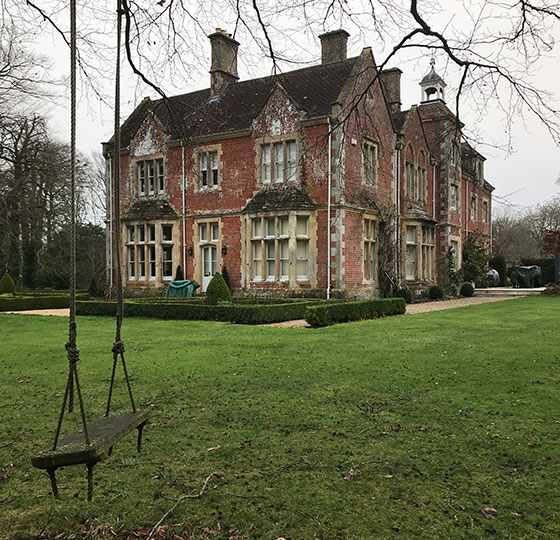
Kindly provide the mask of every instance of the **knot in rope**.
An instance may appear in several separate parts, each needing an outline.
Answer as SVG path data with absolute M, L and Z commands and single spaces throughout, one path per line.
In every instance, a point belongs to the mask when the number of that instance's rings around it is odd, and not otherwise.
M 115 341 L 112 348 L 112 352 L 115 354 L 122 354 L 125 352 L 125 348 L 124 343 L 120 340 L 116 341 Z
M 69 342 L 67 343 L 66 343 L 65 347 L 67 351 L 67 356 L 70 363 L 74 364 L 78 362 L 80 358 L 80 350 Z

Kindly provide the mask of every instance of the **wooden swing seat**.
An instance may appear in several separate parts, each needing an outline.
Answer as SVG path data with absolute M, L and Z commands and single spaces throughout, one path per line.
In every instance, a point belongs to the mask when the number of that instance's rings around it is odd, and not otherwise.
M 88 422 L 87 427 L 91 445 L 85 445 L 85 438 L 83 428 L 63 438 L 58 444 L 56 450 L 48 449 L 40 452 L 32 458 L 32 465 L 37 468 L 51 470 L 62 467 L 80 464 L 93 464 L 103 459 L 105 453 L 109 452 L 115 443 L 135 428 L 139 429 L 138 450 L 140 449 L 141 435 L 141 430 L 149 418 L 150 410 L 141 410 L 139 411 L 104 417 Z

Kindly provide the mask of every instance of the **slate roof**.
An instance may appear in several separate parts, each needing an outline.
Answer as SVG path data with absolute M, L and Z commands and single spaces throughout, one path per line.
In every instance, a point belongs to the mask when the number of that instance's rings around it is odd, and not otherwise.
M 424 76 L 420 83 L 420 84 L 424 84 L 426 83 L 442 81 L 443 83 L 443 79 L 436 73 L 433 63 L 428 74 Z
M 392 114 L 393 125 L 397 133 L 401 133 L 409 112 L 411 111 L 409 110 L 405 110 L 407 111 L 400 111 Z
M 296 186 L 289 186 L 275 187 L 260 190 L 248 203 L 242 212 L 248 213 L 259 212 L 269 210 L 282 210 L 302 208 L 313 208 L 315 204 L 307 192 Z
M 134 202 L 134 203 L 128 210 L 123 218 L 123 221 L 144 220 L 169 219 L 178 219 L 178 215 L 167 200 L 158 198 L 143 198 Z
M 210 88 L 155 101 L 145 98 L 123 124 L 121 134 L 121 148 L 126 148 L 147 114 L 152 110 L 165 127 L 171 140 L 231 132 L 251 128 L 253 121 L 258 115 L 277 83 L 281 84 L 295 103 L 304 113 L 307 118 L 312 118 L 329 115 L 358 58 L 354 57 L 340 62 L 318 65 L 276 75 L 228 84 L 222 91 L 218 99 L 211 99 Z

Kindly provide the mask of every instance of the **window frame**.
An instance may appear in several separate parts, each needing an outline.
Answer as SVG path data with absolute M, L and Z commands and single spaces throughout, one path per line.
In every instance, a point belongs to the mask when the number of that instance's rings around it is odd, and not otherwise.
M 136 176 L 136 189 L 139 197 L 151 197 L 165 194 L 166 182 L 166 165 L 164 156 L 159 155 L 155 155 L 150 157 L 144 157 L 135 160 Z M 150 167 L 153 167 L 153 173 L 150 177 Z
M 371 138 L 365 137 L 362 143 L 362 180 L 363 184 L 373 187 L 378 187 L 379 177 L 379 143 Z
M 297 181 L 299 177 L 299 157 L 298 138 L 292 134 L 291 136 L 273 137 L 268 137 L 258 141 L 258 180 L 261 185 L 269 185 L 284 184 Z M 281 154 L 279 157 L 278 150 L 281 147 Z M 277 172 L 281 170 L 281 177 Z
M 378 247 L 377 243 L 378 235 L 378 224 L 376 216 L 364 216 L 363 233 L 363 258 L 363 281 L 370 283 L 374 283 L 377 281 L 378 265 Z
M 213 191 L 221 189 L 223 167 L 222 158 L 222 151 L 220 145 L 210 145 L 197 148 L 195 151 L 195 167 L 197 182 L 197 191 Z
M 272 215 L 254 215 L 248 216 L 247 235 L 248 242 L 247 253 L 250 258 L 248 265 L 250 283 L 264 283 L 309 282 L 311 278 L 310 272 L 311 214 L 289 212 Z
M 456 184 L 450 184 L 449 201 L 449 205 L 450 209 L 454 211 L 458 211 L 459 207 L 459 186 Z

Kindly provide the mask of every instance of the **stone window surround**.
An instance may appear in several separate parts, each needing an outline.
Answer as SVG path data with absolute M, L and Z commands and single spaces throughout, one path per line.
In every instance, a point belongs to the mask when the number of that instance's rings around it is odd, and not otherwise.
M 177 222 L 164 220 L 153 220 L 151 221 L 141 221 L 127 222 L 123 228 L 123 234 L 124 272 L 126 282 L 143 284 L 161 284 L 173 280 L 173 272 L 178 259 L 179 233 Z M 164 265 L 164 247 L 171 247 L 171 274 L 163 277 Z M 163 226 L 171 226 L 171 240 L 163 240 Z M 130 276 L 130 248 L 134 249 L 133 262 L 135 266 L 134 276 Z M 150 238 L 149 225 L 154 227 L 154 239 Z M 150 268 L 152 259 L 155 264 L 155 275 Z M 149 247 L 154 247 L 154 258 L 151 257 Z M 139 233 L 141 226 L 144 231 L 143 239 Z M 141 275 L 141 263 L 144 263 L 144 274 Z M 131 239 L 130 232 L 132 227 L 135 233 Z M 144 257 L 140 254 L 142 248 Z
M 485 198 L 483 198 L 482 203 L 482 223 L 487 224 L 489 221 L 489 211 L 490 207 L 489 200 Z
M 221 269 L 223 264 L 222 251 L 222 222 L 219 216 L 212 216 L 210 217 L 199 218 L 195 219 L 193 227 L 194 253 L 193 261 L 194 271 L 193 269 L 194 280 L 200 284 L 202 284 L 202 258 L 201 249 L 205 246 L 212 245 L 216 246 L 216 254 L 217 272 Z M 211 237 L 209 224 L 218 222 L 218 238 L 213 240 Z M 200 225 L 207 224 L 207 238 L 202 241 L 200 237 Z
M 455 183 L 451 183 L 449 189 L 449 206 L 450 210 L 457 211 L 459 210 L 460 206 L 460 196 L 461 192 L 460 187 L 459 185 Z M 453 187 L 457 188 L 456 189 L 456 196 L 455 205 L 453 205 L 453 201 L 452 194 Z
M 296 142 L 296 158 L 295 156 L 296 166 L 295 179 L 289 181 L 291 183 L 299 182 L 300 176 L 300 161 L 301 155 L 300 144 L 301 138 L 297 132 L 292 132 L 279 135 L 260 137 L 255 139 L 255 145 L 256 157 L 255 161 L 256 171 L 256 184 L 265 186 L 269 185 L 284 184 L 289 182 L 285 179 L 280 182 L 274 182 L 273 173 L 274 164 L 272 147 L 271 150 L 271 182 L 262 182 L 262 147 L 266 145 L 272 145 L 275 143 L 284 142 L 282 143 L 292 142 Z M 284 146 L 284 164 L 286 164 L 285 160 L 286 158 L 286 146 Z
M 376 140 L 368 136 L 363 136 L 362 145 L 362 183 L 367 186 L 376 187 L 378 186 L 379 176 L 379 153 L 380 145 Z M 367 165 L 368 157 L 368 152 L 371 148 L 373 151 L 375 158 L 372 175 L 373 177 L 371 182 L 369 179 L 369 173 Z
M 363 218 L 363 239 L 362 246 L 363 252 L 362 263 L 363 279 L 364 283 L 371 284 L 375 283 L 378 269 L 378 227 L 377 216 L 365 214 Z M 369 274 L 366 264 L 368 261 L 367 256 L 371 249 L 373 249 L 373 277 L 367 275 Z M 367 222 L 371 223 L 370 227 L 373 226 L 374 230 L 373 238 L 367 236 Z
M 477 206 L 478 202 L 478 198 L 475 193 L 471 193 L 470 214 L 469 212 L 470 220 L 471 221 L 477 221 L 478 211 Z
M 164 194 L 166 189 L 167 182 L 166 181 L 167 169 L 165 156 L 161 153 L 155 153 L 155 154 L 136 156 L 132 159 L 132 163 L 135 177 L 135 187 L 138 197 L 152 197 Z M 150 161 L 157 162 L 161 160 L 163 169 L 163 186 L 158 185 L 157 165 L 155 169 L 154 190 L 152 193 L 149 190 L 147 168 L 146 164 Z M 145 188 L 144 192 L 141 192 L 140 175 L 140 163 L 145 163 L 144 184 Z
M 247 285 L 272 284 L 286 284 L 291 287 L 295 287 L 299 284 L 314 284 L 316 280 L 314 266 L 312 261 L 316 259 L 316 217 L 315 212 L 287 210 L 279 210 L 273 213 L 257 213 L 246 216 L 245 221 L 245 246 L 246 280 Z M 288 240 L 288 259 L 289 270 L 287 278 L 280 277 L 280 252 L 277 245 L 275 251 L 276 279 L 267 279 L 266 272 L 266 231 L 261 228 L 261 236 L 253 237 L 253 220 L 261 218 L 262 222 L 261 227 L 266 227 L 266 219 L 289 217 L 288 235 L 279 235 L 276 228 L 274 237 L 270 236 L 270 240 L 274 238 L 276 246 L 280 240 Z M 307 277 L 303 279 L 297 276 L 297 239 L 307 240 Z M 261 239 L 261 277 L 254 280 L 253 269 L 253 243 Z M 297 217 L 307 217 L 307 235 L 297 235 Z M 277 227 L 279 220 L 274 219 Z
M 428 181 L 427 174 L 426 155 L 421 149 L 418 153 L 418 164 L 416 168 L 416 190 L 417 200 L 426 203 L 428 198 Z M 424 164 L 420 164 L 420 155 L 424 155 Z
M 415 221 L 403 221 L 402 226 L 404 243 L 404 247 L 402 256 L 404 265 L 405 272 L 404 281 L 411 283 L 425 281 L 434 281 L 436 276 L 435 259 L 435 225 L 417 220 Z M 428 265 L 428 271 L 432 275 L 427 277 L 421 275 L 424 269 L 423 258 L 424 248 L 429 244 L 423 242 L 423 228 L 432 228 L 434 232 L 433 239 L 433 244 L 429 245 L 432 255 L 431 260 Z M 415 245 L 415 278 L 406 277 L 406 268 L 407 246 Z M 415 239 L 414 244 L 407 242 L 407 231 L 408 227 L 413 227 L 416 229 L 415 234 Z
M 223 160 L 222 145 L 218 143 L 199 146 L 193 150 L 194 172 L 193 176 L 194 180 L 194 192 L 207 192 L 218 191 L 222 189 L 223 175 L 223 171 L 224 167 Z M 202 187 L 201 180 L 201 173 L 200 169 L 201 163 L 201 155 L 206 153 L 207 157 L 213 151 L 217 152 L 218 178 L 218 182 L 217 186 L 211 185 L 211 181 L 210 174 L 207 175 L 207 185 Z M 207 167 L 210 167 L 210 160 L 207 159 Z M 210 172 L 210 168 L 206 169 Z
M 455 254 L 455 267 L 457 270 L 461 268 L 462 258 L 462 254 L 461 237 L 459 236 L 454 235 L 450 235 L 448 239 L 449 244 L 448 244 L 451 249 L 452 245 L 452 241 L 457 243 L 457 251 Z

